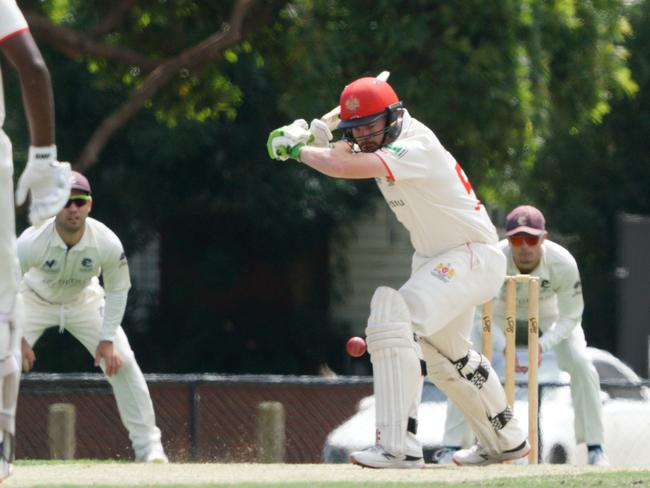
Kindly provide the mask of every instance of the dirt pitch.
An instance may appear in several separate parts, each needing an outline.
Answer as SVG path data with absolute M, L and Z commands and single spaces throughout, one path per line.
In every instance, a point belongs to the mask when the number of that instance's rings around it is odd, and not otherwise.
M 572 475 L 613 471 L 643 471 L 647 473 L 648 469 L 625 467 L 598 468 L 587 466 L 557 465 L 521 466 L 513 465 L 497 465 L 485 467 L 428 466 L 423 470 L 379 470 L 363 469 L 350 465 L 312 464 L 183 464 L 153 465 L 118 463 L 106 463 L 92 464 L 80 463 L 69 464 L 17 465 L 11 477 L 2 484 L 2 488 L 59 485 L 91 486 L 96 485 L 131 485 L 154 486 L 158 484 L 199 484 L 217 483 L 224 484 L 251 483 L 346 482 L 370 482 L 375 481 L 408 483 L 481 481 L 490 479 L 535 476 Z

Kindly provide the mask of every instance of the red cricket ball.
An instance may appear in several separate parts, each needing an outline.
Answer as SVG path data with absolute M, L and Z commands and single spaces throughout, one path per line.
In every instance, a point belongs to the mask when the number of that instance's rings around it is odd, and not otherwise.
M 364 339 L 360 337 L 355 336 L 348 339 L 346 346 L 347 351 L 350 356 L 355 357 L 359 357 L 363 355 L 366 351 L 366 344 Z

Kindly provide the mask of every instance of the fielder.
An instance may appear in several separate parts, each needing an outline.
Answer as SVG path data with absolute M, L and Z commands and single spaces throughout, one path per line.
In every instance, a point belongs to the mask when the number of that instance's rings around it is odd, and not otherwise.
M 24 203 L 28 193 L 32 193 L 29 216 L 32 223 L 37 223 L 56 214 L 63 206 L 69 195 L 70 187 L 70 164 L 58 162 L 54 134 L 54 107 L 51 83 L 47 67 L 29 31 L 24 17 L 14 0 L 0 0 L 0 49 L 16 70 L 20 81 L 24 107 L 30 133 L 30 144 L 27 165 L 19 180 L 16 195 L 17 204 Z M 14 455 L 15 417 L 20 375 L 19 321 L 20 317 L 20 303 L 15 299 L 20 274 L 16 251 L 15 216 L 13 197 L 13 158 L 11 141 L 2 129 L 5 117 L 5 110 L 2 80 L 0 75 L 0 444 L 0 482 L 11 474 Z
M 47 327 L 58 326 L 60 331 L 67 330 L 95 357 L 95 366 L 101 367 L 113 389 L 121 419 L 127 429 L 135 453 L 136 461 L 166 463 L 167 459 L 161 443 L 161 432 L 155 424 L 155 416 L 147 385 L 124 332 L 120 324 L 125 310 L 130 282 L 127 260 L 120 239 L 107 226 L 87 216 L 92 208 L 91 188 L 87 179 L 79 173 L 73 171 L 72 191 L 65 206 L 57 215 L 40 226 L 29 227 L 18 237 L 18 254 L 24 275 L 19 291 L 24 307 L 22 351 L 25 369 L 30 371 L 36 359 L 32 348 Z M 100 274 L 103 279 L 103 287 L 98 283 Z
M 571 391 L 575 414 L 575 434 L 578 443 L 586 442 L 588 450 L 588 464 L 606 466 L 609 462 L 602 448 L 603 436 L 602 408 L 598 373 L 587 355 L 585 335 L 581 323 L 582 313 L 584 308 L 581 284 L 577 263 L 567 249 L 547 239 L 544 216 L 537 208 L 526 205 L 515 208 L 506 217 L 506 238 L 498 245 L 507 258 L 507 275 L 530 274 L 540 277 L 540 329 L 543 333 L 539 341 L 540 353 L 554 349 L 559 368 L 571 375 Z M 448 403 L 448 410 L 443 441 L 446 448 L 436 455 L 440 464 L 448 463 L 455 449 L 462 445 L 465 435 L 465 426 L 462 416 L 452 403 Z M 505 320 L 505 287 L 502 288 L 493 304 L 493 323 L 503 327 Z M 517 310 L 518 322 L 527 320 L 528 296 L 523 285 L 517 285 Z M 480 317 L 476 317 L 474 344 L 481 348 Z M 493 333 L 502 337 L 495 337 L 495 343 L 505 344 L 502 329 L 494 328 Z
M 474 447 L 454 453 L 454 461 L 461 465 L 483 465 L 519 458 L 528 454 L 531 446 L 507 404 L 504 391 L 486 358 L 470 349 L 469 337 L 475 306 L 494 296 L 505 276 L 505 258 L 498 248 L 496 231 L 485 209 L 478 200 L 462 168 L 428 128 L 410 116 L 389 84 L 377 78 L 361 78 L 346 86 L 340 97 L 340 128 L 344 133 L 344 140 L 330 146 L 331 134 L 322 121 L 314 120 L 308 130 L 303 119 L 269 133 L 267 145 L 270 158 L 277 159 L 293 158 L 326 175 L 339 178 L 375 178 L 387 203 L 409 232 L 414 249 L 411 278 L 398 290 L 382 286 L 377 289 L 371 301 L 366 337 L 373 366 L 377 439 L 376 446 L 351 454 L 352 463 L 375 468 L 418 468 L 424 465 L 422 447 L 416 437 L 418 408 L 425 374 L 462 408 L 479 441 Z

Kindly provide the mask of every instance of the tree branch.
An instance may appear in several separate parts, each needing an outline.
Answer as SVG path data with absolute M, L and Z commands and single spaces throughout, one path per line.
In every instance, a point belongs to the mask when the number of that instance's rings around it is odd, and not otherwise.
M 255 0 L 237 0 L 232 10 L 228 23 L 224 24 L 220 31 L 210 36 L 200 43 L 161 63 L 147 76 L 141 86 L 132 93 L 130 99 L 105 119 L 94 132 L 74 165 L 76 169 L 83 171 L 95 164 L 101 151 L 114 132 L 118 130 L 142 108 L 146 101 L 150 99 L 182 69 L 195 70 L 215 59 L 226 48 L 235 44 L 241 40 L 242 27 L 247 9 Z
M 45 17 L 31 11 L 25 11 L 25 16 L 30 26 L 30 30 L 36 38 L 51 45 L 73 59 L 83 55 L 89 55 L 118 61 L 125 64 L 137 66 L 146 72 L 153 70 L 158 65 L 159 61 L 140 54 L 126 47 L 106 44 L 68 28 L 57 25 Z
M 122 0 L 115 3 L 110 11 L 106 16 L 102 22 L 95 27 L 92 33 L 92 37 L 97 38 L 101 38 L 115 30 L 116 26 L 120 25 L 125 15 L 133 6 L 136 0 Z

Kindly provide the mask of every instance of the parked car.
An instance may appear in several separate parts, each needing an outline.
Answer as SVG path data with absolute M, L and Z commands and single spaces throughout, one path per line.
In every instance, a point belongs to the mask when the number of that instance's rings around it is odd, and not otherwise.
M 650 458 L 645 445 L 650 436 L 650 383 L 642 381 L 634 371 L 607 351 L 589 347 L 588 352 L 600 376 L 603 408 L 605 439 L 604 448 L 612 464 L 650 466 Z M 575 446 L 574 415 L 569 386 L 570 376 L 558 368 L 554 352 L 544 353 L 538 375 L 540 387 L 539 433 L 541 463 L 586 464 L 586 445 Z M 322 450 L 322 461 L 328 463 L 348 463 L 350 452 L 372 446 L 375 438 L 374 395 L 361 399 L 356 413 L 329 434 Z M 437 387 L 427 380 L 424 385 L 418 420 L 418 438 L 423 443 L 425 462 L 432 462 L 433 453 L 441 447 L 446 413 L 446 397 Z M 514 410 L 524 429 L 528 429 L 526 375 L 516 374 L 517 386 Z M 522 350 L 517 352 L 521 363 L 525 363 L 527 353 Z M 498 357 L 494 357 L 495 370 L 502 371 Z

